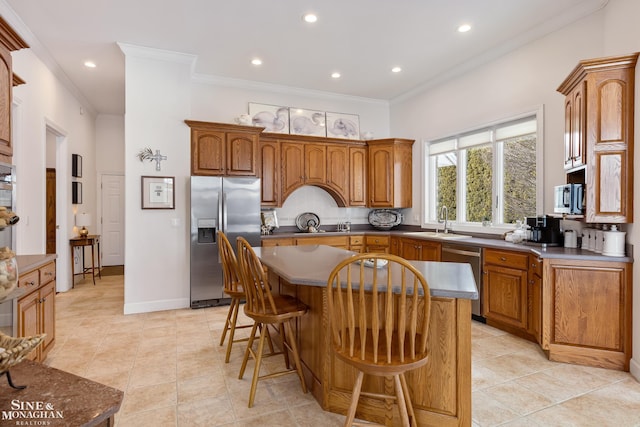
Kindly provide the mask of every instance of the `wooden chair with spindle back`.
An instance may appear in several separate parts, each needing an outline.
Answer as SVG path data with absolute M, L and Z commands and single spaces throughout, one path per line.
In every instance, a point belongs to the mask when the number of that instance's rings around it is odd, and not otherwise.
M 272 294 L 266 273 L 259 259 L 250 245 L 244 238 L 238 237 L 237 253 L 246 295 L 245 314 L 253 319 L 254 323 L 247 345 L 239 376 L 242 380 L 250 356 L 255 360 L 255 364 L 249 398 L 248 407 L 253 406 L 258 381 L 261 379 L 272 378 L 291 373 L 297 373 L 300 380 L 303 392 L 307 392 L 294 331 L 295 320 L 305 314 L 308 310 L 307 306 L 292 296 Z M 260 376 L 260 369 L 263 358 L 280 355 L 284 356 L 286 369 Z M 263 354 L 265 341 L 269 340 L 268 325 L 274 325 L 280 333 L 282 347 L 282 351 Z M 261 330 L 257 349 L 255 352 L 252 347 L 258 330 Z M 290 369 L 289 352 L 292 357 L 296 369 Z
M 218 230 L 219 254 L 222 262 L 224 291 L 231 299 L 229 309 L 220 341 L 220 346 L 222 346 L 228 332 L 229 334 L 225 358 L 225 363 L 229 362 L 232 349 L 233 343 L 247 341 L 248 338 L 235 339 L 235 335 L 236 329 L 251 328 L 252 324 L 237 325 L 237 319 L 241 303 L 245 297 L 245 293 L 241 279 L 237 259 L 232 246 L 229 241 L 224 232 Z
M 380 253 L 369 253 L 354 256 L 339 263 L 330 274 L 327 286 L 327 305 L 333 351 L 336 357 L 357 370 L 350 406 L 344 426 L 353 426 L 360 395 L 383 399 L 395 399 L 403 426 L 417 425 L 409 391 L 404 373 L 427 364 L 428 358 L 427 338 L 430 318 L 431 300 L 429 287 L 423 275 L 405 259 L 393 255 Z M 396 396 L 361 391 L 364 375 L 392 377 Z

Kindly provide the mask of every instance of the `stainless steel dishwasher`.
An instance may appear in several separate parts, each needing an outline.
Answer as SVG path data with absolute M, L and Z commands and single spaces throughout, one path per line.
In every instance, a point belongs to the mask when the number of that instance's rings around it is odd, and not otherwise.
M 482 266 L 482 248 L 463 244 L 446 242 L 442 244 L 442 262 L 449 262 L 470 263 L 478 290 L 479 300 L 472 300 L 472 318 L 485 323 L 485 319 L 482 315 L 482 276 L 481 272 Z

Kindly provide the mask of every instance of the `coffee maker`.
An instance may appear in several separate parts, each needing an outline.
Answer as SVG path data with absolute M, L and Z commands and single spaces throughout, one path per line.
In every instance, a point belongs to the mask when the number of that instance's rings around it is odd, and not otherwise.
M 549 246 L 562 246 L 563 242 L 563 236 L 560 229 L 560 218 L 547 215 L 541 215 L 543 216 L 531 217 L 527 217 L 526 220 L 527 224 L 530 228 L 531 234 L 529 241 Z

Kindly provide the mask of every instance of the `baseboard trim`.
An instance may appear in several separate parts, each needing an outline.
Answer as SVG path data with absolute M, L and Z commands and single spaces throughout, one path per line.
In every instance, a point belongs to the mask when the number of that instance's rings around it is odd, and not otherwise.
M 630 361 L 630 373 L 636 380 L 640 382 L 640 363 L 636 362 L 636 360 L 632 358 Z
M 173 310 L 191 307 L 189 298 L 180 298 L 182 299 L 162 300 L 133 303 L 124 303 L 124 314 L 132 314 L 143 313 L 167 310 Z

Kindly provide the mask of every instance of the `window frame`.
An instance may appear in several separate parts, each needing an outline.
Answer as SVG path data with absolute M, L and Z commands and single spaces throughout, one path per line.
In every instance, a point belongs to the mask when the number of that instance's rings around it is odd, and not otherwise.
M 430 145 L 436 142 L 456 139 L 455 150 L 457 157 L 457 180 L 456 184 L 457 204 L 456 221 L 451 221 L 451 228 L 456 231 L 485 233 L 490 234 L 501 234 L 514 229 L 516 224 L 497 224 L 487 227 L 479 223 L 466 222 L 466 197 L 464 196 L 466 171 L 461 166 L 466 164 L 466 149 L 458 148 L 459 137 L 491 129 L 491 140 L 490 144 L 494 150 L 493 160 L 495 173 L 492 182 L 492 210 L 494 218 L 497 211 L 503 212 L 504 206 L 504 190 L 503 179 L 504 153 L 503 144 L 497 143 L 494 129 L 514 123 L 530 117 L 536 120 L 536 215 L 540 215 L 543 209 L 544 192 L 543 186 L 544 180 L 543 174 L 544 168 L 542 163 L 544 142 L 544 108 L 541 106 L 536 109 L 511 117 L 495 121 L 491 123 L 469 129 L 446 137 L 423 140 L 422 172 L 423 192 L 422 196 L 423 204 L 421 228 L 442 228 L 442 224 L 437 221 L 437 202 L 435 198 L 437 181 L 436 176 L 435 159 L 431 158 Z

